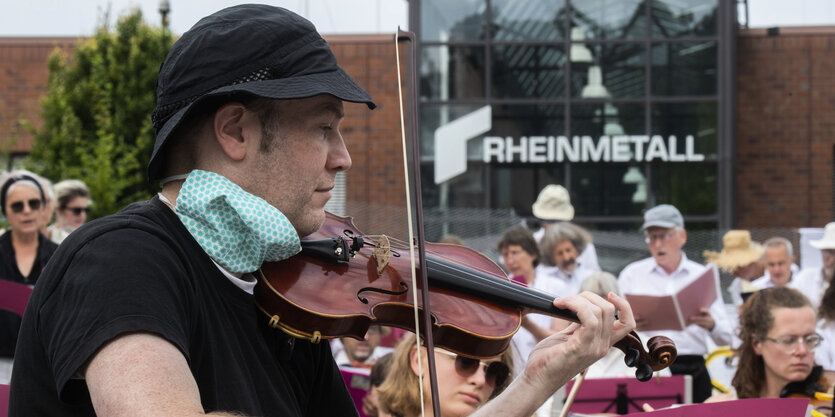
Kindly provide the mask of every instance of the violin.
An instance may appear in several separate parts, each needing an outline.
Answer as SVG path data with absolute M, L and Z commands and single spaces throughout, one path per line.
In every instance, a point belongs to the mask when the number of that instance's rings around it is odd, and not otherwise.
M 362 338 L 370 325 L 392 326 L 415 332 L 413 293 L 421 288 L 411 288 L 412 264 L 408 257 L 409 247 L 393 245 L 385 235 L 374 240 L 360 232 L 350 217 L 342 217 L 328 212 L 323 226 L 315 233 L 302 239 L 302 253 L 285 260 L 262 265 L 255 291 L 257 307 L 270 318 L 270 325 L 294 336 L 312 341 L 340 337 Z M 575 312 L 554 307 L 552 296 L 511 282 L 497 264 L 477 251 L 458 245 L 425 243 L 432 325 L 431 334 L 435 344 L 453 352 L 473 357 L 493 357 L 506 350 L 520 325 L 523 313 L 535 312 L 579 322 Z M 676 347 L 670 339 L 659 335 L 650 339 L 647 352 L 637 334 L 633 331 L 614 345 L 625 353 L 626 364 L 636 368 L 636 377 L 642 381 L 650 379 L 653 373 L 670 365 L 676 358 Z M 418 300 L 419 315 L 427 314 Z
M 832 415 L 833 399 L 832 391 L 833 385 L 824 374 L 822 366 L 814 366 L 809 376 L 803 381 L 792 382 L 787 385 L 781 390 L 780 398 L 808 398 L 815 411 L 820 415 L 828 416 Z

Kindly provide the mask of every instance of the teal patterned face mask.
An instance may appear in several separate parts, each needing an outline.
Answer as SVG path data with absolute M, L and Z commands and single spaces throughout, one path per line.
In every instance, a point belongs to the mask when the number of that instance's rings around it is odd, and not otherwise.
M 209 256 L 228 271 L 235 273 L 247 273 L 255 271 L 266 261 L 279 261 L 290 257 L 300 252 L 301 248 L 299 235 L 285 215 L 264 200 L 247 192 L 231 181 L 216 173 L 199 170 L 194 170 L 186 178 L 177 198 L 174 210 L 187 229 Z

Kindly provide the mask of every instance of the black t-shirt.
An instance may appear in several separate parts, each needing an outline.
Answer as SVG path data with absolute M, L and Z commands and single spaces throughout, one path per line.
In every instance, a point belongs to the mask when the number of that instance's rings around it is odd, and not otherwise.
M 29 275 L 24 277 L 18 267 L 12 242 L 11 231 L 9 230 L 0 236 L 0 278 L 19 283 L 33 285 L 37 282 L 42 270 L 56 249 L 59 246 L 40 233 L 38 237 L 38 249 Z M 0 357 L 13 357 L 21 321 L 19 314 L 0 308 Z
M 11 389 L 10 416 L 94 416 L 88 390 L 77 373 L 102 345 L 122 334 L 132 332 L 151 332 L 163 336 L 183 353 L 197 382 L 205 411 L 236 411 L 251 416 L 356 416 L 357 412 L 332 357 L 328 343 L 313 344 L 302 340 L 291 340 L 283 332 L 269 328 L 267 318 L 255 308 L 253 296 L 239 289 L 220 272 L 170 209 L 155 198 L 151 201 L 133 204 L 118 214 L 89 223 L 69 236 L 62 244 L 43 273 L 26 310 L 17 349 Z

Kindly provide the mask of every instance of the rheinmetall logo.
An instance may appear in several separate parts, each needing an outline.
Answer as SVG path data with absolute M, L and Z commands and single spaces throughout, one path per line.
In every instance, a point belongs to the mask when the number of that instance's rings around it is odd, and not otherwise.
M 436 129 L 434 137 L 435 161 L 435 183 L 440 184 L 465 172 L 467 168 L 467 160 L 466 149 L 467 141 L 491 130 L 492 126 L 492 115 L 491 106 L 487 105 L 477 110 Z
M 482 162 L 487 163 L 542 163 L 583 162 L 603 163 L 618 162 L 649 162 L 656 160 L 667 162 L 702 162 L 706 155 L 696 152 L 696 140 L 693 135 L 685 135 L 682 141 L 674 135 L 664 137 L 660 135 L 604 135 L 595 138 L 587 135 L 570 137 L 560 136 L 531 135 L 518 137 L 485 136 L 482 140 Z M 435 154 L 435 183 L 440 184 L 467 171 L 467 141 L 492 130 L 492 112 L 489 104 L 437 129 L 434 136 Z

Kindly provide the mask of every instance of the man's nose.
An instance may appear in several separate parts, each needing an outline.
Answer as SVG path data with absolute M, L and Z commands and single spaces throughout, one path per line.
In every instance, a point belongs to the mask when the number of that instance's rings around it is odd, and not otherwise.
M 348 151 L 341 133 L 337 133 L 338 137 L 333 144 L 328 157 L 328 168 L 338 171 L 346 171 L 350 169 L 352 165 L 352 162 L 349 151 Z

